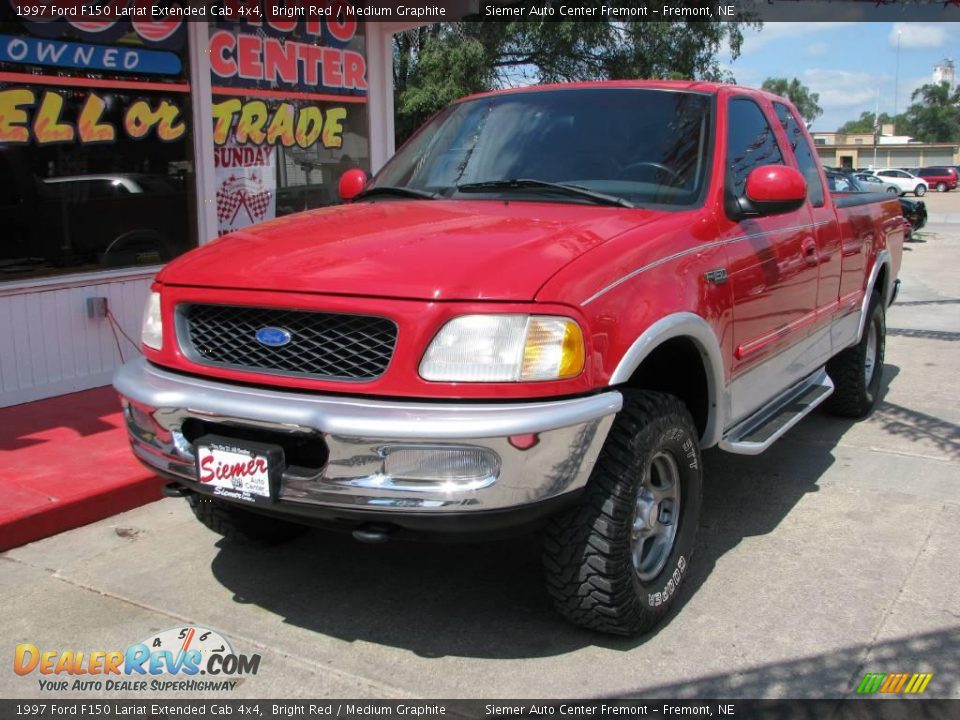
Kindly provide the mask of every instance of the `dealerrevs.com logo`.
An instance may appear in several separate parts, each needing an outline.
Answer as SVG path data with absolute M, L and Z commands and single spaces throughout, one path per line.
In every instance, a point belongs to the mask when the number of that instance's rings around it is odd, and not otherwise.
M 125 692 L 160 691 L 232 691 L 242 681 L 239 677 L 258 674 L 261 658 L 259 654 L 246 655 L 236 653 L 227 639 L 215 631 L 197 626 L 189 626 L 169 629 L 151 636 L 122 650 L 96 650 L 90 651 L 43 649 L 32 643 L 17 644 L 14 656 L 14 671 L 21 676 L 37 676 L 40 691 L 64 692 L 70 691 Z

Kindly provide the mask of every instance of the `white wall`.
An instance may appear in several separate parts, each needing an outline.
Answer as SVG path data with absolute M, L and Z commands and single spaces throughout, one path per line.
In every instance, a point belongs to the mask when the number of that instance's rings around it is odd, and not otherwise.
M 124 273 L 108 273 L 71 279 L 46 278 L 29 288 L 0 287 L 0 407 L 8 406 L 109 384 L 112 373 L 121 363 L 110 326 L 105 319 L 89 319 L 86 314 L 86 297 L 102 296 L 108 298 L 108 306 L 125 332 L 134 340 L 139 340 L 142 309 L 156 268 L 146 271 L 142 268 Z M 139 352 L 118 333 L 124 359 L 135 357 Z

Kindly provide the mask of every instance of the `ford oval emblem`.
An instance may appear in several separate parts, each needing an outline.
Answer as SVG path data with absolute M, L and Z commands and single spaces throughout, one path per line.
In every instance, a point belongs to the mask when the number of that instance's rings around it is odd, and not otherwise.
M 268 326 L 259 329 L 256 333 L 255 338 L 261 344 L 270 347 L 281 347 L 291 343 L 292 337 L 290 332 L 281 328 Z

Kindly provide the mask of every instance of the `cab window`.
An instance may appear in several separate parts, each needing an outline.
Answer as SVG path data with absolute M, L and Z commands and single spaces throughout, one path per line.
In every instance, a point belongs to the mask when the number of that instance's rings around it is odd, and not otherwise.
M 774 103 L 775 112 L 786 134 L 799 169 L 806 180 L 808 188 L 808 199 L 814 207 L 822 207 L 824 203 L 824 191 L 818 166 L 813 152 L 800 125 L 787 106 L 781 103 Z
M 727 149 L 728 191 L 737 197 L 743 195 L 747 177 L 752 170 L 763 165 L 774 164 L 784 164 L 783 157 L 773 131 L 760 107 L 752 100 L 745 98 L 734 98 L 729 102 Z

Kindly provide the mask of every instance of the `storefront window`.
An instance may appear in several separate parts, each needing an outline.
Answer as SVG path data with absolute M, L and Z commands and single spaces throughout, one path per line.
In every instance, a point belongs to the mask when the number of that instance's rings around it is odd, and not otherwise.
M 367 84 L 364 37 L 357 21 L 271 21 L 220 22 L 209 24 L 213 96 L 213 133 L 217 191 L 217 209 L 220 234 L 272 218 L 337 202 L 337 182 L 342 171 L 354 167 L 369 168 L 368 118 L 366 104 Z
M 165 262 L 196 245 L 196 216 L 186 34 L 184 22 L 20 22 L 6 2 L 0 10 L 0 227 L 0 282 L 68 272 L 100 270 Z

